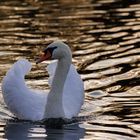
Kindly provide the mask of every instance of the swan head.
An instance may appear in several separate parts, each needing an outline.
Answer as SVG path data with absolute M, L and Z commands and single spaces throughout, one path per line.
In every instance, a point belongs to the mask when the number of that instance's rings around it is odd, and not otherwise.
M 46 60 L 50 60 L 51 58 L 51 60 L 58 59 L 58 60 L 63 59 L 67 59 L 71 60 L 72 58 L 72 54 L 70 49 L 68 45 L 61 41 L 54 41 L 53 43 L 49 44 L 47 48 L 45 49 L 44 49 L 43 53 L 40 58 L 36 61 L 37 64 L 42 62 Z

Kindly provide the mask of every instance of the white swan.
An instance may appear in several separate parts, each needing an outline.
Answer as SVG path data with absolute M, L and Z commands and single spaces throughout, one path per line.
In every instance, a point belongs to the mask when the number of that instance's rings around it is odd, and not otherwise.
M 50 64 L 47 68 L 50 76 L 50 89 L 49 93 L 44 93 L 38 92 L 28 88 L 25 82 L 24 76 L 31 70 L 31 64 L 28 60 L 24 59 L 17 61 L 7 73 L 2 82 L 2 92 L 4 99 L 4 100 L 7 105 L 9 109 L 17 118 L 22 119 L 36 121 L 49 118 L 65 118 L 70 119 L 73 117 L 77 116 L 80 111 L 82 105 L 84 100 L 84 92 L 83 83 L 80 77 L 75 68 L 71 63 L 72 57 L 71 52 L 68 46 L 64 43 L 60 41 L 56 41 L 52 43 L 44 50 L 44 54 L 42 56 L 37 62 L 38 63 L 48 59 L 57 59 L 58 61 Z

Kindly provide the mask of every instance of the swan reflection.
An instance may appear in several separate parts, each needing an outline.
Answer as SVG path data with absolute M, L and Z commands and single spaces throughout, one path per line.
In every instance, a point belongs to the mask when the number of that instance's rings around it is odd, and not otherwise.
M 79 127 L 79 124 L 74 124 L 66 126 L 62 129 L 49 129 L 44 127 L 46 126 L 42 125 L 34 124 L 27 122 L 7 122 L 6 126 L 5 127 L 5 133 L 4 138 L 9 139 L 13 139 L 18 140 L 33 139 L 46 140 L 44 139 L 50 140 L 54 139 L 61 140 L 78 140 L 82 138 L 84 138 L 85 133 L 85 129 Z

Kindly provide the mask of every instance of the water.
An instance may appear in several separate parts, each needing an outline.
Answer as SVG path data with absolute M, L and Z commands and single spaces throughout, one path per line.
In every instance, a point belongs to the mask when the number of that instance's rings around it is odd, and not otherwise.
M 13 122 L 9 121 L 11 114 L 5 105 L 1 96 L 0 107 L 0 139 L 39 139 L 76 140 L 80 139 L 87 140 L 95 139 L 106 140 L 136 140 L 140 139 L 140 124 L 140 85 L 139 87 L 140 79 L 140 51 L 139 47 L 140 39 L 140 5 L 139 0 L 132 1 L 124 0 L 79 0 L 75 1 L 71 0 L 47 0 L 21 0 L 23 1 L 13 0 L 8 1 L 2 0 L 0 2 L 0 81 L 11 66 L 16 61 L 20 58 L 28 58 L 33 64 L 33 68 L 30 74 L 25 78 L 29 87 L 46 90 L 47 86 L 47 74 L 44 69 L 46 65 L 42 64 L 38 67 L 35 65 L 34 60 L 40 51 L 47 45 L 54 40 L 59 38 L 66 42 L 71 46 L 73 53 L 73 62 L 76 66 L 84 81 L 86 98 L 85 99 L 85 103 L 80 114 L 82 116 L 89 116 L 77 124 L 66 126 L 62 129 L 51 129 L 45 128 L 45 126 L 28 122 Z

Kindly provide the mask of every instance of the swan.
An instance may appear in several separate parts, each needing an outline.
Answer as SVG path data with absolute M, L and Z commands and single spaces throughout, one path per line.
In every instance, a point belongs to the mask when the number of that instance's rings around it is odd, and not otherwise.
M 44 119 L 55 118 L 59 118 L 70 119 L 74 117 L 78 116 L 79 113 L 84 101 L 84 87 L 83 82 L 80 76 L 72 63 L 72 54 L 70 49 L 68 45 L 61 41 L 57 40 L 48 45 L 48 47 L 44 50 L 42 55 L 36 62 L 37 64 L 49 59 L 57 61 L 50 63 L 47 67 L 48 72 L 50 77 L 49 78 L 50 92 L 45 92 L 37 91 L 26 86 L 24 76 L 30 72 L 32 66 L 30 62 L 26 59 L 21 59 L 14 63 L 10 70 L 6 74 L 2 81 L 2 94 L 5 102 L 9 110 L 19 119 L 35 121 L 39 121 Z

